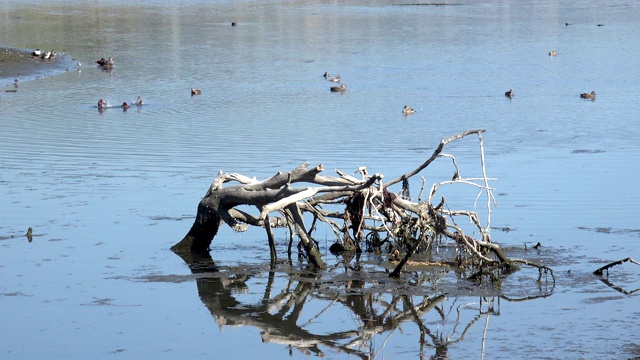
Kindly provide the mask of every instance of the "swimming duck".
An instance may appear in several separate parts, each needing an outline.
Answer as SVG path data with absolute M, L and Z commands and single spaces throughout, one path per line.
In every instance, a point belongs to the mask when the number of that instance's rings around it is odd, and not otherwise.
M 133 103 L 136 105 L 141 106 L 143 105 L 143 101 L 141 97 L 139 96 L 138 96 L 136 101 Z
M 326 78 L 324 79 L 329 79 L 330 76 L 328 72 L 326 72 L 322 75 Z
M 98 104 L 98 109 L 100 110 L 104 109 L 108 107 L 107 103 L 102 99 L 99 99 Z
M 342 84 L 339 86 L 334 86 L 330 88 L 330 91 L 333 92 L 342 92 L 346 91 L 346 84 Z
M 126 110 L 130 108 L 130 106 L 127 102 L 123 102 L 122 106 L 123 110 Z
M 37 49 L 30 54 L 35 58 L 39 57 L 43 54 L 42 53 L 40 49 Z
M 415 110 L 412 108 L 408 107 L 408 105 L 405 105 L 402 111 L 403 113 L 403 115 L 409 115 L 415 113 Z
M 50 58 L 51 54 L 51 52 L 50 51 L 46 51 L 41 55 L 41 59 L 44 60 L 48 60 Z
M 201 94 L 201 90 L 193 88 L 191 88 L 191 94 L 192 96 L 196 95 L 200 95 Z
M 340 75 L 336 75 L 336 76 L 328 78 L 329 81 L 336 82 L 340 82 L 341 78 Z
M 237 22 L 235 21 L 234 20 L 231 24 L 231 26 L 235 27 L 236 25 L 237 27 Z
M 57 54 L 56 51 L 51 51 L 50 55 L 49 60 L 54 60 Z
M 592 100 L 596 98 L 596 94 L 595 91 L 590 92 L 592 93 L 584 93 L 580 94 L 580 97 L 584 99 L 590 99 Z
M 514 92 L 511 88 L 509 91 L 505 92 L 505 96 L 511 98 L 516 94 Z
M 109 59 L 102 58 L 95 62 L 99 65 L 104 69 L 110 69 L 114 64 L 114 58 L 112 57 L 107 58 Z
M 547 54 L 552 57 L 558 56 L 557 55 L 557 51 L 553 50 L 554 51 L 551 51 Z

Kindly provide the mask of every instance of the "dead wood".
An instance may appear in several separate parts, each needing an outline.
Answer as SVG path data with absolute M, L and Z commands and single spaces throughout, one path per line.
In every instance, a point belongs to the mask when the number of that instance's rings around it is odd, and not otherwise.
M 332 230 L 338 240 L 332 250 L 361 252 L 363 241 L 367 243 L 366 250 L 381 253 L 383 244 L 387 244 L 387 250 L 402 253 L 401 260 L 389 276 L 398 277 L 411 257 L 418 253 L 430 252 L 435 243 L 448 239 L 448 245 L 456 248 L 455 258 L 436 261 L 464 268 L 472 267 L 479 277 L 502 270 L 516 268 L 516 263 L 537 267 L 542 272 L 552 272 L 549 268 L 523 260 L 509 259 L 499 246 L 493 243 L 489 234 L 491 205 L 496 203 L 489 183 L 492 179 L 486 175 L 482 134 L 485 129 L 469 130 L 442 140 L 430 156 L 416 168 L 385 183 L 381 174 L 370 175 L 365 166 L 358 166 L 353 176 L 336 169 L 336 176 L 323 176 L 324 165 L 309 168 L 309 163 L 302 164 L 288 172 L 279 172 L 264 181 L 233 173 L 219 173 L 200 202 L 194 223 L 185 237 L 171 248 L 176 253 L 206 253 L 221 224 L 225 223 L 237 231 L 245 231 L 249 225 L 265 228 L 272 262 L 277 260 L 273 228 L 286 227 L 291 233 L 288 253 L 290 259 L 294 233 L 300 241 L 298 247 L 313 267 L 323 268 L 325 265 L 313 235 L 319 224 L 324 224 Z M 445 196 L 435 199 L 440 188 L 453 183 L 476 187 L 479 191 L 475 202 L 482 196 L 486 197 L 487 224 L 483 226 L 477 212 L 465 210 L 449 210 Z M 454 155 L 442 153 L 449 143 L 460 140 L 471 135 L 477 135 L 479 142 L 481 177 L 476 178 L 464 177 Z M 438 158 L 451 159 L 454 177 L 432 185 L 426 200 L 421 200 L 427 181 L 422 176 L 422 186 L 418 201 L 410 199 L 410 179 L 419 174 Z M 462 218 L 472 225 L 476 238 L 469 236 L 455 220 Z M 242 205 L 250 205 L 258 210 L 256 215 L 235 208 Z M 392 186 L 400 183 L 402 187 L 398 194 L 391 191 Z M 305 223 L 305 213 L 313 218 L 310 228 Z
M 630 257 L 627 257 L 627 258 L 620 260 L 612 262 L 606 265 L 601 267 L 593 272 L 593 274 L 598 275 L 603 275 L 603 271 L 607 271 L 607 276 L 608 274 L 608 269 L 615 266 L 622 264 L 626 262 L 630 262 L 636 264 L 636 265 L 640 265 L 640 263 L 639 263 Z

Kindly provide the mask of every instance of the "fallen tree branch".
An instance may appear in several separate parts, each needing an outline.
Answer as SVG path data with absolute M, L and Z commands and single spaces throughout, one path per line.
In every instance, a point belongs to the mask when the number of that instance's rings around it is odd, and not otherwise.
M 489 234 L 491 205 L 497 205 L 489 182 L 496 179 L 487 177 L 482 136 L 484 129 L 466 131 L 442 140 L 430 156 L 416 168 L 385 183 L 382 174 L 369 175 L 366 166 L 355 166 L 360 179 L 336 169 L 336 176 L 323 176 L 324 165 L 309 167 L 309 163 L 302 164 L 287 172 L 279 172 L 268 178 L 262 180 L 235 173 L 226 174 L 219 172 L 198 205 L 195 221 L 186 236 L 171 249 L 178 253 L 206 253 L 221 224 L 226 223 L 237 231 L 244 231 L 250 226 L 265 227 L 272 262 L 277 260 L 274 229 L 278 227 L 288 228 L 290 233 L 288 253 L 290 259 L 294 235 L 299 239 L 299 257 L 306 257 L 313 267 L 325 268 L 317 243 L 312 236 L 322 222 L 330 227 L 337 239 L 331 251 L 362 251 L 360 244 L 364 239 L 367 243 L 367 250 L 381 252 L 381 245 L 386 244 L 388 251 L 402 253 L 402 259 L 390 275 L 399 278 L 404 267 L 415 254 L 429 252 L 436 240 L 448 239 L 459 250 L 454 258 L 437 259 L 429 263 L 450 264 L 456 267 L 468 267 L 478 274 L 484 274 L 492 268 L 515 268 L 515 262 L 537 267 L 541 273 L 551 271 L 546 266 L 535 264 L 525 260 L 509 259 L 499 246 L 493 243 Z M 474 208 L 482 195 L 487 194 L 487 224 L 483 226 L 477 212 L 465 210 L 450 210 L 444 195 L 437 204 L 432 204 L 443 185 L 474 186 L 480 190 L 474 201 Z M 461 177 L 461 169 L 454 155 L 442 152 L 447 144 L 475 134 L 479 142 L 481 177 Z M 425 177 L 421 175 L 422 183 L 418 201 L 411 201 L 409 179 L 423 171 L 437 159 L 448 159 L 452 162 L 454 176 L 433 184 L 425 202 L 420 200 L 426 185 Z M 462 227 L 455 222 L 459 218 L 466 218 L 477 238 L 466 235 Z M 256 215 L 236 208 L 245 204 L 258 210 Z M 305 226 L 305 212 L 313 217 L 311 227 Z M 391 186 L 402 182 L 402 190 L 391 193 Z M 271 216 L 275 211 L 279 216 Z
M 615 266 L 622 264 L 626 262 L 630 262 L 636 264 L 636 265 L 640 265 L 637 261 L 633 260 L 631 257 L 627 257 L 627 258 L 613 262 L 601 267 L 593 272 L 593 274 L 598 275 L 603 275 L 603 271 L 607 271 L 607 276 L 608 274 L 608 269 Z

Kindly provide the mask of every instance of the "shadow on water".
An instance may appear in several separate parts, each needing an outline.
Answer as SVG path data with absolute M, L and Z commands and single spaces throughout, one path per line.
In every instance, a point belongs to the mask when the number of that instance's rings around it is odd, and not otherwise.
M 500 301 L 519 302 L 552 296 L 554 285 L 540 285 L 528 290 L 529 294 L 521 297 L 512 297 L 502 294 L 499 288 L 491 285 L 464 282 L 459 279 L 443 280 L 449 271 L 441 269 L 406 272 L 404 279 L 396 280 L 388 278 L 389 270 L 358 257 L 342 257 L 329 269 L 321 272 L 296 268 L 289 263 L 217 267 L 209 255 L 178 254 L 191 269 L 192 275 L 152 275 L 141 280 L 152 282 L 175 282 L 196 281 L 199 297 L 219 326 L 247 326 L 259 329 L 262 343 L 273 343 L 287 346 L 290 356 L 295 349 L 306 355 L 325 356 L 325 351 L 348 354 L 360 359 L 373 359 L 381 356 L 394 332 L 407 336 L 408 325 L 417 327 L 415 339 L 416 348 L 402 350 L 435 359 L 449 359 L 449 346 L 464 342 L 471 329 L 477 328 L 472 337 L 474 343 L 480 333 L 484 344 L 490 316 L 500 316 Z M 443 285 L 435 284 L 439 281 L 444 281 Z

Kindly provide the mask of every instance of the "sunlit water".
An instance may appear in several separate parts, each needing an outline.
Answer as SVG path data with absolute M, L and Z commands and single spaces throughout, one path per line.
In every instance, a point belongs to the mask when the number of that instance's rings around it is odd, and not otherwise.
M 592 2 L 474 2 L 443 6 L 401 6 L 401 2 L 231 2 L 206 0 L 177 5 L 170 1 L 126 2 L 8 1 L 0 2 L 0 47 L 58 50 L 74 60 L 62 74 L 21 82 L 17 93 L 7 93 L 14 79 L 3 79 L 0 97 L 0 270 L 1 357 L 6 358 L 224 358 L 305 358 L 322 352 L 326 358 L 364 358 L 409 359 L 440 354 L 438 347 L 419 347 L 420 330 L 413 320 L 402 321 L 399 327 L 365 336 L 363 320 L 318 289 L 303 297 L 306 313 L 295 323 L 313 335 L 361 330 L 360 342 L 313 337 L 311 346 L 300 333 L 299 351 L 277 341 L 276 332 L 287 332 L 291 323 L 276 324 L 243 308 L 260 313 L 265 292 L 289 294 L 287 274 L 277 271 L 272 286 L 262 266 L 268 261 L 268 247 L 260 229 L 237 235 L 225 227 L 212 243 L 212 257 L 220 267 L 251 263 L 258 268 L 246 287 L 225 287 L 212 280 L 196 282 L 186 264 L 168 249 L 189 230 L 198 202 L 219 170 L 263 178 L 306 162 L 352 173 L 360 164 L 391 179 L 414 168 L 428 158 L 440 140 L 468 129 L 487 128 L 483 136 L 487 170 L 499 205 L 491 211 L 491 225 L 511 232 L 492 231 L 493 239 L 520 257 L 533 257 L 555 269 L 558 282 L 552 296 L 523 302 L 500 300 L 491 316 L 480 314 L 479 291 L 469 284 L 469 296 L 453 295 L 439 305 L 448 312 L 427 312 L 422 319 L 432 335 L 447 338 L 450 358 L 531 359 L 628 358 L 639 355 L 637 293 L 625 296 L 589 273 L 606 263 L 630 256 L 640 260 L 637 177 L 640 158 L 637 94 L 640 90 L 639 5 L 634 1 Z M 480 177 L 478 139 L 470 138 L 451 144 L 446 151 L 456 156 L 466 177 Z M 535 274 L 523 271 L 504 284 L 505 296 L 518 298 L 540 293 Z M 629 263 L 613 269 L 609 281 L 629 292 L 640 287 L 640 267 Z M 455 186 L 442 189 L 451 205 L 472 209 L 476 193 Z M 428 184 L 452 178 L 453 169 L 445 159 L 424 171 Z M 97 110 L 100 97 L 113 106 L 141 95 L 146 104 L 142 108 Z M 322 73 L 340 74 L 348 89 L 345 94 L 331 93 Z M 109 73 L 96 67 L 96 59 L 113 55 L 117 63 Z M 522 249 L 539 241 L 544 245 L 539 255 Z M 597 101 L 580 100 L 578 93 L 597 91 Z M 234 300 L 240 303 L 221 310 L 210 304 Z M 418 110 L 406 118 L 400 112 L 405 103 Z M 374 294 L 379 304 L 393 301 L 388 294 Z M 32 226 L 35 236 L 30 244 L 23 235 Z M 190 97 L 190 87 L 202 89 L 202 95 Z M 485 199 L 477 205 L 486 222 Z M 503 93 L 510 88 L 517 94 L 511 101 Z M 280 232 L 281 249 L 284 257 L 285 232 Z M 411 185 L 415 197 L 421 184 L 419 180 Z M 332 232 L 326 231 L 325 242 L 333 242 Z

